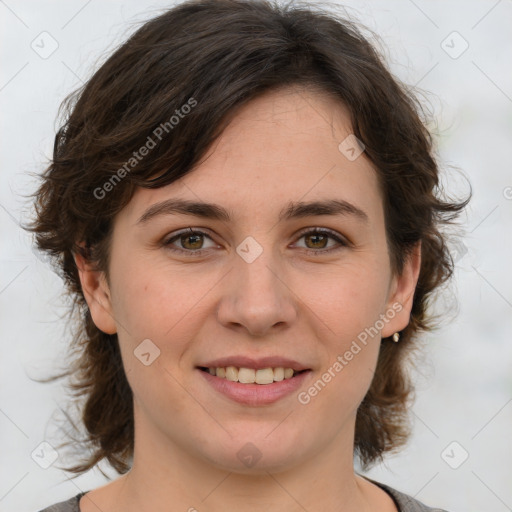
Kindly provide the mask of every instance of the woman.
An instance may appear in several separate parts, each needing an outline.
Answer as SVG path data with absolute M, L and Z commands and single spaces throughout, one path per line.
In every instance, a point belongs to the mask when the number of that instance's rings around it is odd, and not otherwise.
M 79 359 L 69 373 L 84 402 L 83 418 L 90 454 L 69 470 L 80 474 L 105 458 L 122 476 L 102 487 L 77 495 L 45 511 L 117 512 L 182 510 L 393 511 L 434 510 L 403 493 L 354 472 L 354 455 L 365 469 L 407 441 L 407 408 L 413 387 L 407 376 L 407 361 L 421 332 L 433 326 L 426 303 L 454 269 L 441 229 L 467 204 L 444 201 L 438 194 L 438 167 L 432 155 L 431 138 L 420 117 L 418 104 L 390 74 L 372 46 L 351 23 L 307 6 L 280 6 L 259 0 L 186 1 L 144 24 L 67 103 L 67 118 L 56 138 L 53 158 L 37 193 L 37 218 L 33 226 L 39 248 L 52 254 L 81 313 L 75 341 Z

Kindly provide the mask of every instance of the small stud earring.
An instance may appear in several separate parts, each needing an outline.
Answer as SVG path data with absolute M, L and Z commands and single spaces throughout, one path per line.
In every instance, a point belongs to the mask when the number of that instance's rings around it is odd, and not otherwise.
M 395 332 L 392 337 L 392 338 L 395 343 L 399 341 L 400 335 L 398 332 Z

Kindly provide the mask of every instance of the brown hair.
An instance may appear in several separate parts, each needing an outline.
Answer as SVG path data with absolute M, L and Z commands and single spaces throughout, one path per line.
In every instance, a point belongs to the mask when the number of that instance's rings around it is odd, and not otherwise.
M 117 336 L 105 334 L 94 325 L 82 292 L 73 253 L 79 251 L 108 275 L 109 245 L 113 218 L 130 200 L 137 187 L 157 188 L 171 183 L 191 171 L 239 107 L 266 91 L 296 85 L 323 91 L 347 106 L 354 133 L 365 145 L 365 153 L 377 170 L 383 195 L 386 231 L 393 271 L 398 272 L 416 242 L 421 241 L 422 262 L 409 324 L 396 344 L 383 339 L 374 379 L 357 413 L 354 449 L 364 467 L 382 458 L 383 453 L 401 446 L 408 436 L 407 406 L 413 389 L 406 365 L 419 331 L 434 328 L 433 317 L 427 310 L 433 292 L 450 278 L 454 267 L 441 227 L 452 222 L 469 200 L 458 202 L 442 199 L 432 142 L 419 101 L 387 70 L 382 58 L 355 23 L 307 4 L 281 5 L 264 0 L 192 0 L 180 4 L 145 23 L 107 59 L 86 84 L 63 101 L 65 119 L 55 138 L 53 157 L 36 192 L 36 219 L 28 229 L 35 233 L 38 248 L 51 256 L 79 313 L 73 337 L 74 360 L 66 372 L 76 395 L 84 400 L 82 419 L 86 432 L 82 447 L 87 446 L 91 454 L 67 470 L 80 474 L 106 458 L 119 473 L 128 472 L 133 451 L 134 429 L 132 394 L 122 366 Z M 144 158 L 137 159 L 133 153 L 151 141 L 156 143 Z

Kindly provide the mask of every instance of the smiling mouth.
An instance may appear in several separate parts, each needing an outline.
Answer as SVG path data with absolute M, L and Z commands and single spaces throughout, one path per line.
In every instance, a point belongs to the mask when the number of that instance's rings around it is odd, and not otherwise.
M 227 367 L 218 367 L 214 368 L 202 367 L 197 367 L 202 371 L 221 379 L 244 384 L 255 384 L 266 385 L 285 380 L 291 379 L 303 373 L 312 371 L 308 369 L 297 371 L 290 368 L 281 367 L 256 369 L 240 367 L 229 366 Z

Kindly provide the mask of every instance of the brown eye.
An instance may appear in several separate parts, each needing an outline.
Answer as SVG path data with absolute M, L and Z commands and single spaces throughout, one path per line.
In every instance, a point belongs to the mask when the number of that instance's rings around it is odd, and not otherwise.
M 309 231 L 303 232 L 299 239 L 305 239 L 305 249 L 309 251 L 309 252 L 323 254 L 340 249 L 349 245 L 349 243 L 336 233 L 330 230 L 317 228 Z M 328 248 L 329 240 L 334 240 L 337 244 Z
M 324 249 L 326 246 L 328 242 L 328 238 L 329 238 L 326 234 L 315 233 L 310 235 L 305 235 L 306 244 L 307 246 L 310 242 L 311 246 L 308 247 L 310 248 L 317 249 Z
M 162 243 L 163 245 L 173 252 L 186 254 L 192 256 L 202 255 L 205 252 L 215 246 L 210 235 L 202 231 L 189 229 L 175 234 Z M 303 232 L 299 239 L 305 239 L 305 245 L 304 249 L 313 254 L 325 254 L 349 246 L 349 243 L 337 233 L 330 230 L 318 228 Z M 209 240 L 214 244 L 207 247 L 204 246 L 205 240 Z M 333 246 L 329 247 L 329 241 L 337 242 Z
M 189 235 L 191 234 L 180 235 L 180 242 L 184 248 L 192 250 L 202 249 L 201 248 L 203 242 L 202 235 L 197 234 Z
M 215 246 L 210 236 L 206 233 L 201 231 L 188 229 L 188 230 L 179 232 L 162 243 L 163 245 L 173 252 L 182 253 L 186 253 L 190 255 L 197 255 L 202 253 Z M 204 247 L 205 239 L 208 239 L 212 241 L 212 245 L 208 247 Z

